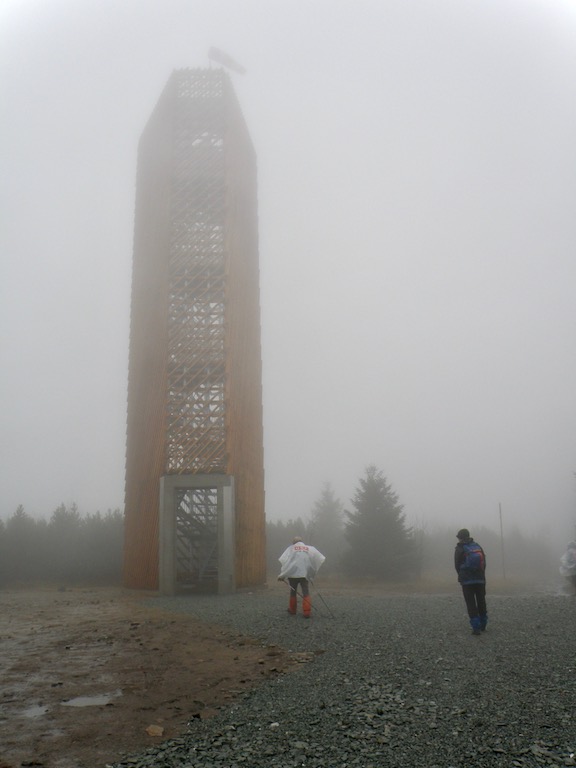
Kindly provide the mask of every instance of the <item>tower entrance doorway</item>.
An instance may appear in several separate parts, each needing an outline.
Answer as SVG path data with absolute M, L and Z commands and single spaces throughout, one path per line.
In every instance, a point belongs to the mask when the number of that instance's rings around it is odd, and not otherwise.
M 216 488 L 192 488 L 188 489 L 176 489 L 176 535 L 175 546 L 176 586 L 183 588 L 202 588 L 209 592 L 217 586 L 218 576 L 218 513 Z
M 234 561 L 234 477 L 223 475 L 175 475 L 162 477 L 160 490 L 159 573 L 159 585 L 161 594 L 171 594 L 193 592 L 208 592 L 225 593 L 235 590 Z

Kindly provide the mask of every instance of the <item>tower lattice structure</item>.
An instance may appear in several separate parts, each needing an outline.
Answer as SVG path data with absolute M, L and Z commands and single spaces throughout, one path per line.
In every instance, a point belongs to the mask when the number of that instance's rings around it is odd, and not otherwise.
M 228 75 L 222 69 L 185 69 L 172 74 L 139 142 L 135 219 L 129 363 L 126 471 L 124 583 L 129 588 L 158 588 L 159 486 L 161 476 L 183 474 L 223 474 L 235 476 L 235 574 L 238 587 L 262 583 L 265 578 L 265 533 L 256 160 L 253 147 Z

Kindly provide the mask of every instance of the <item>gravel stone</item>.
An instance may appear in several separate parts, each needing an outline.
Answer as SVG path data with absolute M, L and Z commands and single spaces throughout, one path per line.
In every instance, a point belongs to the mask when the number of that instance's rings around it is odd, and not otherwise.
M 285 601 L 276 593 L 260 590 L 227 596 L 154 598 L 151 602 L 171 611 L 193 614 L 203 621 L 219 624 L 259 639 L 263 646 L 282 646 L 303 661 L 295 670 L 268 680 L 207 721 L 193 719 L 184 735 L 117 762 L 110 768 L 296 768 L 383 768 L 478 768 L 576 766 L 576 655 L 576 599 L 564 595 L 488 596 L 489 625 L 481 636 L 472 636 L 461 595 L 407 596 L 356 596 L 322 593 L 325 603 L 313 592 L 313 618 L 287 615 Z

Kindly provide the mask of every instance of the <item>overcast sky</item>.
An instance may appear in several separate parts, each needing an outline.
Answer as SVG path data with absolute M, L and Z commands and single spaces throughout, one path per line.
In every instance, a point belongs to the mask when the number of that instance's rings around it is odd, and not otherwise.
M 267 515 L 272 520 L 307 516 L 327 481 L 346 507 L 367 465 L 376 464 L 399 495 L 411 524 L 498 527 L 500 503 L 506 527 L 529 521 L 531 529 L 573 536 L 576 506 L 576 0 L 0 0 L 0 112 L 2 145 L 0 172 L 0 514 L 5 520 L 21 502 L 33 516 L 48 516 L 59 504 L 76 502 L 83 514 L 123 506 L 130 289 L 137 141 L 173 68 L 208 66 L 207 49 L 219 46 L 243 65 L 248 74 L 231 76 L 258 155 L 266 491 Z

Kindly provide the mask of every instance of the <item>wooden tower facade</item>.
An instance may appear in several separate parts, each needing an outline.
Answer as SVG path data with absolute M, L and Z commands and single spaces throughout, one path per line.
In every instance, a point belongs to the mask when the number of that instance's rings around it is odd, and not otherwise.
M 221 68 L 177 70 L 172 74 L 141 137 L 138 154 L 131 309 L 126 466 L 124 584 L 130 588 L 157 590 L 159 574 L 159 499 L 161 478 L 177 475 L 203 477 L 201 488 L 181 497 L 176 513 L 183 582 L 210 577 L 213 517 L 210 511 L 210 490 L 202 490 L 210 476 L 232 476 L 234 491 L 234 570 L 236 586 L 253 586 L 265 581 L 265 531 L 256 158 L 242 114 L 227 74 Z

